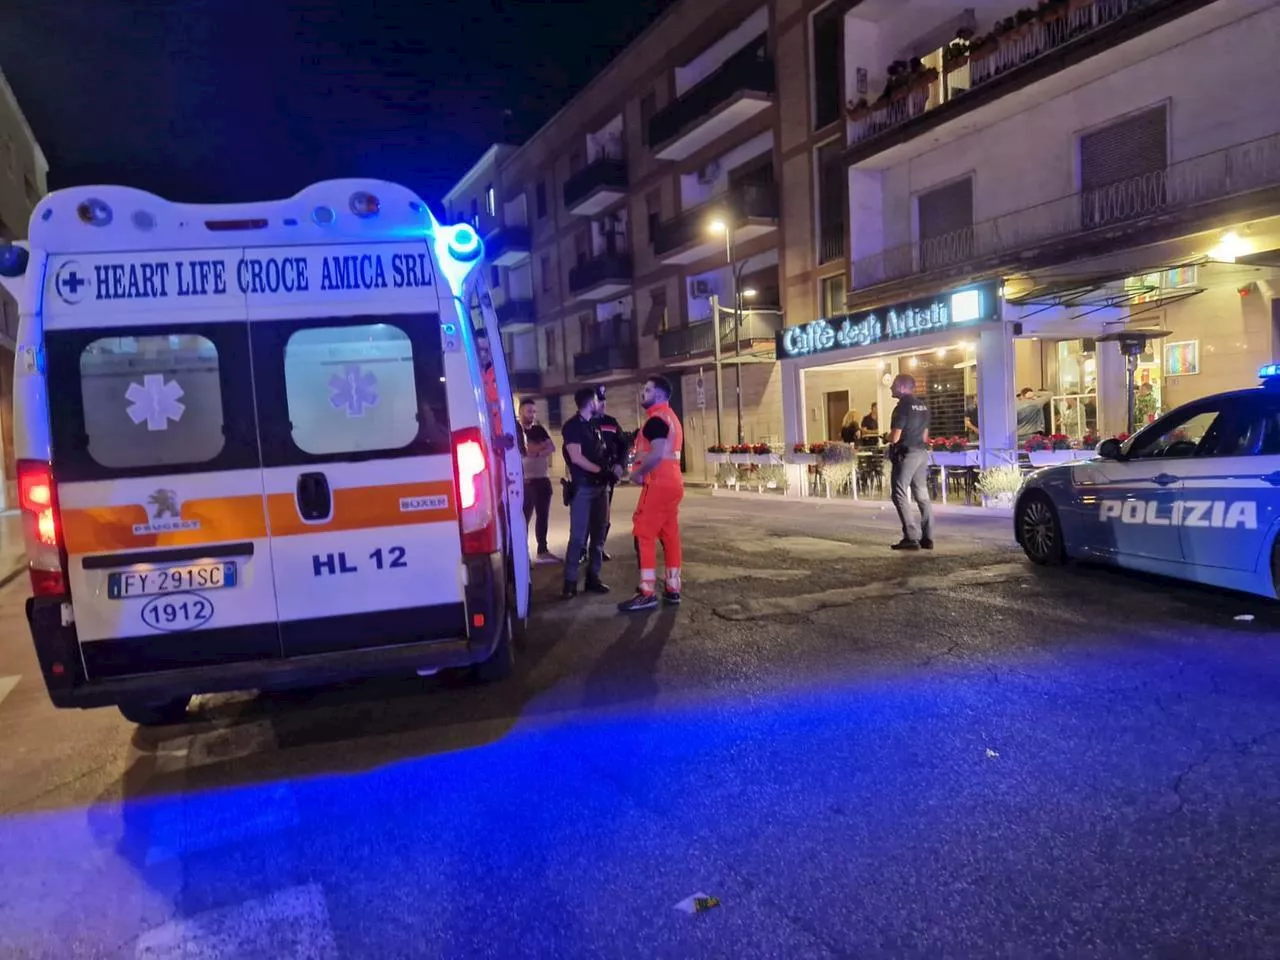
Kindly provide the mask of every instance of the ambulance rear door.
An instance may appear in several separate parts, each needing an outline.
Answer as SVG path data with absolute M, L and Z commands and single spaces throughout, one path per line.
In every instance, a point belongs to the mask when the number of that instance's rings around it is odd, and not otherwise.
M 254 358 L 254 374 L 283 651 L 287 657 L 465 636 L 467 632 L 458 519 L 436 279 L 425 241 L 413 243 L 372 243 L 250 249 L 245 255 L 262 284 L 250 280 L 247 297 Z M 266 285 L 268 279 L 288 273 L 308 279 L 286 296 Z
M 179 253 L 128 253 L 51 256 L 45 279 L 44 322 L 53 473 L 65 547 L 72 608 L 86 675 L 91 680 L 279 657 L 281 651 L 254 410 L 251 357 L 245 300 L 233 280 L 240 249 L 214 249 Z

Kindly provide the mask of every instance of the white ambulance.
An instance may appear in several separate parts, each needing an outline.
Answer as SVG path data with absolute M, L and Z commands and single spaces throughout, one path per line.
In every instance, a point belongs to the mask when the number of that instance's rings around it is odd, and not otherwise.
M 501 343 L 484 278 L 481 241 L 469 225 L 441 225 L 412 191 L 382 181 L 342 180 L 315 184 L 287 201 L 212 206 L 184 205 L 120 186 L 67 189 L 46 197 L 33 213 L 29 243 L 0 245 L 0 279 L 21 307 L 15 382 L 15 450 L 33 593 L 26 610 L 48 692 L 59 707 L 117 705 L 128 719 L 146 724 L 180 722 L 193 694 L 304 685 L 375 675 L 471 666 L 482 679 L 501 679 L 513 666 L 515 639 L 529 611 L 529 565 L 515 419 L 502 350 L 477 349 L 485 341 Z

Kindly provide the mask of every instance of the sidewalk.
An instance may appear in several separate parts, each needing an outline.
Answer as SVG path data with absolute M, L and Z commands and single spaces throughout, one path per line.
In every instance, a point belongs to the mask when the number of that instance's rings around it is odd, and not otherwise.
M 24 569 L 26 561 L 21 525 L 21 515 L 16 510 L 0 514 L 0 584 L 7 583 Z

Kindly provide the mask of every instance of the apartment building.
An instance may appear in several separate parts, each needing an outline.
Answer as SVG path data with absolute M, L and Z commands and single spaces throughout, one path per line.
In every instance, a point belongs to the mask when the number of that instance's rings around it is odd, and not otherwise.
M 47 192 L 47 162 L 2 72 L 0 72 L 0 240 L 25 239 L 31 213 L 41 197 Z M 3 467 L 4 483 L 0 493 L 3 498 L 0 509 L 6 509 L 17 502 L 16 469 L 13 450 L 12 411 L 14 356 L 18 319 L 17 304 L 0 288 L 0 447 L 3 451 Z
M 686 469 L 693 479 L 707 476 L 701 452 L 714 443 L 734 444 L 740 434 L 747 443 L 782 443 L 782 393 L 775 345 L 785 317 L 813 320 L 823 299 L 844 309 L 848 225 L 844 152 L 844 4 L 799 0 L 686 0 L 671 7 L 535 135 L 517 149 L 490 151 L 445 198 L 449 217 L 476 221 L 483 235 L 510 356 L 524 377 L 518 389 L 540 400 L 544 421 L 556 426 L 573 413 L 572 392 L 582 384 L 606 384 L 610 411 L 629 429 L 640 423 L 639 391 L 646 376 L 662 372 L 676 384 L 674 402 L 686 422 Z
M 1267 95 L 1280 84 L 1280 4 L 1270 0 L 1047 0 L 1024 10 L 1013 0 L 863 0 L 842 12 L 848 224 L 848 292 L 845 307 L 812 321 L 793 311 L 779 340 L 787 442 L 822 437 L 828 408 L 888 404 L 887 385 L 897 372 L 915 373 L 934 410 L 935 433 L 976 442 L 983 463 L 1004 462 L 1025 442 L 1014 393 L 1031 386 L 1043 408 L 1046 429 L 1078 440 L 1126 432 L 1174 406 L 1220 390 L 1253 385 L 1259 366 L 1279 358 L 1280 118 Z M 1129 366 L 1135 382 L 1133 423 L 1129 411 Z

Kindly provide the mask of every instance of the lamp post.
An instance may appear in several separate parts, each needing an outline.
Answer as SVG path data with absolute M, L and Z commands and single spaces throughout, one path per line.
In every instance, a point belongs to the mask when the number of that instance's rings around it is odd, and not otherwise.
M 732 224 L 730 220 L 717 218 L 708 224 L 709 230 L 715 234 L 723 234 L 725 238 L 726 257 L 730 270 L 733 286 L 733 302 L 735 357 L 735 382 L 737 429 L 737 443 L 741 446 L 744 442 L 741 387 L 741 333 L 740 329 L 743 293 L 740 287 L 740 270 L 746 266 L 745 260 L 741 265 L 735 262 Z M 716 322 L 715 328 L 717 375 L 717 402 L 719 407 L 721 380 L 719 373 L 721 360 L 719 342 L 718 303 L 712 304 Z M 756 291 L 748 288 L 744 296 L 754 296 Z

